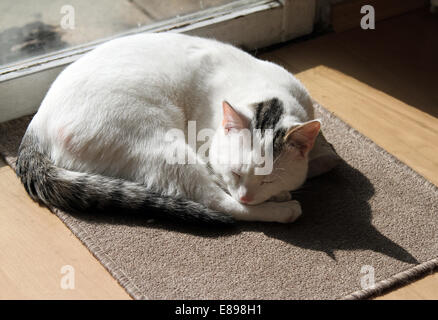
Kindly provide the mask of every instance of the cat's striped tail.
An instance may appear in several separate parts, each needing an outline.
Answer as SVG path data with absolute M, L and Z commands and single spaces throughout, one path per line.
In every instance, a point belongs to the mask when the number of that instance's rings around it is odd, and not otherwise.
M 64 211 L 74 213 L 121 213 L 125 214 L 136 213 L 144 214 L 145 218 L 162 219 L 209 224 L 230 224 L 235 220 L 230 216 L 210 209 L 203 205 L 190 200 L 160 195 L 149 190 L 142 184 L 105 176 L 71 171 L 55 166 L 49 158 L 42 150 L 37 138 L 28 130 L 22 140 L 18 153 L 18 157 L 16 165 L 16 173 L 20 178 L 26 190 L 33 200 L 50 208 L 57 208 Z

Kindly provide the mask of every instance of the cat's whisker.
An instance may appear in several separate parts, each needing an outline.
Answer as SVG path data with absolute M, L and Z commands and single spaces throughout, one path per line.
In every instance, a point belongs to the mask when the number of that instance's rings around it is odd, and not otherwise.
M 280 156 L 279 156 L 275 158 L 273 162 L 273 165 L 277 164 L 276 163 L 280 158 Z

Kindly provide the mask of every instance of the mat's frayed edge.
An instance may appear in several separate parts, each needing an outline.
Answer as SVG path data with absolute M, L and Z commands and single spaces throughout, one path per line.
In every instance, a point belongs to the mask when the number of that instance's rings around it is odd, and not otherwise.
M 128 295 L 137 300 L 143 300 L 147 299 L 135 285 L 133 281 L 124 273 L 122 269 L 115 264 L 112 260 L 96 242 L 98 242 L 86 231 L 80 227 L 78 223 L 74 224 L 71 217 L 68 214 L 56 209 L 48 208 L 52 212 L 67 226 L 67 227 L 81 242 L 87 249 L 111 275 Z M 15 167 L 16 157 L 14 156 L 0 154 L 0 157 L 4 158 L 5 162 L 15 171 Z M 13 120 L 15 125 L 20 122 L 29 122 L 30 116 Z M 2 126 L 8 127 L 9 121 L 5 123 L 1 123 Z M 0 134 L 4 134 L 4 129 Z
M 437 257 L 400 272 L 386 279 L 377 282 L 373 287 L 356 291 L 338 299 L 344 300 L 367 299 L 381 295 L 395 289 L 406 285 L 438 270 L 438 257 Z M 402 166 L 412 178 L 424 181 L 424 188 L 433 192 L 438 192 L 438 187 L 400 160 L 385 150 L 370 139 L 352 127 L 334 114 L 317 103 L 315 103 L 315 109 L 319 109 L 328 114 L 330 121 L 347 129 L 350 134 L 357 138 L 363 139 L 365 145 L 366 144 L 382 155 L 386 161 L 394 163 L 395 165 Z
M 142 294 L 140 290 L 135 285 L 133 281 L 124 273 L 122 269 L 115 264 L 112 260 L 96 242 L 93 237 L 76 223 L 76 225 L 72 222 L 70 217 L 65 213 L 57 209 L 47 208 L 53 213 L 64 223 L 67 227 L 81 242 L 87 249 L 100 263 L 132 298 L 136 300 L 147 300 L 148 298 Z M 15 158 L 8 157 L 4 157 L 5 161 L 11 168 L 15 170 Z
M 65 213 L 57 209 L 51 210 L 72 232 L 85 246 L 89 251 L 105 268 L 112 276 L 131 297 L 136 300 L 147 300 L 148 298 L 142 294 L 140 290 L 135 285 L 133 281 L 125 274 L 121 268 L 116 265 L 113 261 L 96 242 L 92 235 L 91 235 L 77 224 L 70 223 L 70 217 Z
M 438 270 L 438 258 L 436 258 L 420 264 L 414 267 L 401 272 L 392 276 L 387 279 L 380 281 L 372 287 L 368 289 L 364 289 L 356 291 L 348 295 L 339 299 L 346 300 L 367 299 L 379 296 L 392 290 L 398 288 L 402 287 L 418 279 L 430 274 L 434 273 L 434 271 Z

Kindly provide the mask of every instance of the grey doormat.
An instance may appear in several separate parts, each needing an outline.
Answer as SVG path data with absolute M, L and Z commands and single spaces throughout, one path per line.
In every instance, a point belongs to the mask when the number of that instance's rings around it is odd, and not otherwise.
M 149 222 L 141 216 L 73 216 L 59 211 L 55 213 L 72 231 L 119 282 L 133 298 L 168 299 L 303 299 L 368 298 L 432 272 L 438 265 L 438 189 L 412 170 L 320 106 L 316 111 L 322 119 L 324 134 L 344 160 L 341 165 L 328 174 L 311 180 L 297 197 L 301 201 L 304 213 L 297 222 L 289 225 L 258 223 L 241 223 L 229 230 L 203 230 L 199 228 Z M 0 125 L 0 152 L 13 168 L 18 145 L 31 117 L 26 117 Z M 376 285 L 368 288 L 374 276 Z

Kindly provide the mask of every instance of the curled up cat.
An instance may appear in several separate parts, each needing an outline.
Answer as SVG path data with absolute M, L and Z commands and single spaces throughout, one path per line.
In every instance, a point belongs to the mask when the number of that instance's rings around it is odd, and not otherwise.
M 172 33 L 134 35 L 113 40 L 98 47 L 67 67 L 55 80 L 26 131 L 19 149 L 16 171 L 30 196 L 36 201 L 49 207 L 77 213 L 98 212 L 142 213 L 148 218 L 161 218 L 217 224 L 229 223 L 235 220 L 280 222 L 287 223 L 295 221 L 301 214 L 300 204 L 291 197 L 290 191 L 298 189 L 308 177 L 330 170 L 336 163 L 333 151 L 322 151 L 314 144 L 320 136 L 320 121 L 315 120 L 312 100 L 304 87 L 292 74 L 276 64 L 257 59 L 235 47 L 213 40 Z M 309 155 L 317 154 L 318 168 L 309 171 Z M 321 165 L 321 159 L 329 159 Z

